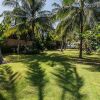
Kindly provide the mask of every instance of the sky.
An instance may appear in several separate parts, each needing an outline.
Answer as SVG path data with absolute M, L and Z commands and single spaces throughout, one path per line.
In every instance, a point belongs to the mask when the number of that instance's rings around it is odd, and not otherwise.
M 46 0 L 46 4 L 43 9 L 46 10 L 51 11 L 52 9 L 52 4 L 55 2 L 60 4 L 60 1 L 62 0 Z M 11 10 L 11 7 L 4 7 L 2 4 L 3 0 L 0 0 L 0 15 L 3 11 L 7 10 Z M 0 23 L 2 20 L 2 18 L 0 18 Z

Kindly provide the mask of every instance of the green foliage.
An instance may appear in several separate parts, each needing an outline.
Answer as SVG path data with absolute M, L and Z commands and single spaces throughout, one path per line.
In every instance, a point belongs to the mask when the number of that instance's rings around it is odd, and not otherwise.
M 17 78 L 19 77 L 18 73 L 14 73 L 10 67 L 8 66 L 4 66 L 0 68 L 0 77 L 1 75 L 0 80 L 0 88 L 3 89 L 9 90 L 13 88 L 15 83 L 16 83 Z
M 62 53 L 59 51 L 48 51 L 40 54 L 34 55 L 11 55 L 4 57 L 9 61 L 13 63 L 9 63 L 6 65 L 10 65 L 14 72 L 18 72 L 21 73 L 22 77 L 18 82 L 19 84 L 16 85 L 18 97 L 17 100 L 39 100 L 39 99 L 41 96 L 43 100 L 67 100 L 67 99 L 72 100 L 91 100 L 91 98 L 95 100 L 99 100 L 100 98 L 99 94 L 100 88 L 100 84 L 99 86 L 100 80 L 100 69 L 99 64 L 100 60 L 100 56 L 94 53 L 93 55 L 85 55 L 84 53 L 84 59 L 81 59 L 81 61 L 78 57 L 78 50 L 76 50 L 68 49 Z M 7 95 L 6 91 L 1 94 L 8 99 L 6 100 L 16 100 L 4 95 Z M 3 91 L 1 90 L 0 90 L 1 93 Z M 2 65 L 3 66 L 2 64 L 0 67 L 0 69 Z M 1 97 L 0 100 L 2 100 Z M 18 58 L 19 56 L 19 60 Z
M 47 11 L 41 11 L 41 10 L 45 3 L 45 0 L 39 0 L 41 1 L 33 0 L 21 0 L 19 4 L 19 1 L 17 0 L 18 1 L 14 0 L 9 0 L 9 2 L 6 0 L 4 2 L 5 5 L 14 5 L 13 7 L 13 11 L 10 12 L 11 22 L 10 21 L 10 26 L 5 32 L 5 36 L 8 37 L 14 34 L 16 34 L 17 37 L 21 37 L 24 34 L 28 36 L 32 35 L 30 39 L 28 38 L 27 40 L 32 40 L 34 45 L 33 49 L 34 48 L 35 50 L 37 46 L 35 45 L 41 45 L 42 37 L 44 33 L 48 33 L 49 31 L 53 29 L 52 24 L 50 21 L 49 14 L 51 13 Z M 8 17 L 9 14 L 5 14 L 8 15 L 5 17 Z M 14 25 L 12 26 L 11 24 L 13 23 Z M 6 21 L 5 18 L 4 20 Z
M 72 3 L 76 2 L 74 1 L 76 0 L 62 0 L 62 5 L 55 3 L 52 5 L 56 8 L 53 9 L 53 16 L 51 12 L 47 11 L 41 11 L 45 3 L 45 0 L 38 0 L 40 1 L 34 0 L 21 0 L 19 3 L 19 0 L 4 0 L 4 5 L 9 5 L 13 7 L 13 11 L 6 11 L 5 14 L 5 18 L 3 22 L 6 27 L 5 34 L 6 37 L 8 37 L 14 34 L 19 38 L 19 37 L 24 36 L 23 34 L 27 35 L 28 39 L 25 40 L 27 40 L 31 39 L 33 41 L 34 49 L 44 47 L 48 40 L 48 38 L 46 42 L 46 36 L 48 36 L 52 39 L 48 42 L 56 42 L 53 40 L 62 41 L 63 37 L 68 38 L 66 39 L 72 41 L 77 39 L 78 42 L 79 38 L 76 38 L 78 37 L 83 34 L 77 34 L 77 36 L 75 37 L 74 31 L 79 33 L 80 17 L 80 8 L 76 9 L 75 7 L 72 7 Z M 84 21 L 83 26 L 84 24 L 84 32 L 94 27 L 95 22 L 94 21 L 93 11 L 95 10 L 84 8 L 84 12 L 83 16 Z M 54 32 L 52 24 L 53 21 L 58 21 L 59 23 L 57 27 L 55 32 Z M 89 1 L 90 3 L 90 0 L 86 0 Z M 93 0 L 92 0 L 92 4 L 93 2 Z M 51 32 L 51 36 L 48 35 L 50 35 Z M 31 36 L 31 38 L 28 37 Z M 86 36 L 86 37 L 90 38 L 87 36 Z M 98 36 L 99 38 L 99 35 Z M 72 39 L 73 38 L 75 39 Z
M 17 100 L 16 93 L 16 88 L 17 82 L 20 77 L 20 74 L 17 72 L 13 72 L 10 66 L 3 66 L 1 67 L 0 68 L 0 90 L 5 91 L 6 91 L 9 96 L 10 93 L 11 97 L 11 100 L 14 100 L 12 99 Z
M 91 49 L 92 50 L 97 50 L 100 46 L 99 42 L 100 44 L 100 39 L 99 34 L 100 36 L 99 32 L 100 34 L 99 25 L 98 23 L 92 30 L 87 30 L 86 33 L 85 31 L 83 35 L 84 39 L 84 44 L 88 46 L 87 47 Z
M 0 37 L 2 35 L 5 28 L 4 27 L 1 23 L 0 25 Z
M 87 31 L 88 30 L 89 30 L 93 29 L 96 23 L 95 21 L 94 10 L 93 8 L 89 9 L 91 8 L 87 8 L 82 7 L 78 7 L 80 8 L 76 7 L 73 6 L 72 8 L 72 4 L 70 4 L 75 2 L 75 0 L 64 0 L 62 1 L 63 5 L 61 6 L 60 6 L 56 4 L 54 5 L 56 6 L 54 11 L 56 10 L 55 14 L 56 18 L 57 21 L 58 19 L 59 23 L 56 29 L 57 38 L 61 41 L 61 40 L 64 41 L 64 38 L 69 37 L 71 38 L 69 39 L 67 40 L 72 40 L 72 41 L 76 39 L 77 37 L 77 41 L 83 40 L 81 39 L 85 36 L 84 35 L 83 33 Z M 92 36 L 91 38 L 91 35 L 87 33 L 87 35 L 85 34 L 88 39 L 87 40 L 90 38 L 90 42 L 92 38 L 92 40 L 95 41 L 96 39 L 93 40 L 94 36 L 93 34 L 93 38 Z M 76 33 L 80 33 L 75 37 L 73 33 L 73 35 L 73 37 L 72 34 L 70 34 L 74 32 Z M 81 13 L 83 13 L 82 16 L 80 16 L 80 14 L 81 8 L 83 9 L 83 12 L 82 11 Z M 80 42 L 80 54 L 82 50 L 81 48 L 82 46 Z M 85 2 L 84 0 L 80 0 L 83 2 Z M 75 38 L 73 40 L 72 37 Z M 87 3 L 88 1 L 88 0 L 86 1 Z M 91 45 L 95 43 L 93 42 L 93 43 Z M 93 1 L 92 3 L 94 4 Z M 82 26 L 81 24 L 82 21 Z M 83 27 L 80 27 L 81 26 Z
M 10 29 L 4 32 L 4 36 L 7 37 L 8 37 L 16 33 L 17 32 L 17 28 L 10 28 Z
M 4 42 L 5 38 L 5 36 L 3 34 L 5 30 L 5 29 L 4 25 L 0 24 L 0 45 Z
M 76 0 L 63 0 L 63 3 L 66 5 L 68 5 L 74 2 Z

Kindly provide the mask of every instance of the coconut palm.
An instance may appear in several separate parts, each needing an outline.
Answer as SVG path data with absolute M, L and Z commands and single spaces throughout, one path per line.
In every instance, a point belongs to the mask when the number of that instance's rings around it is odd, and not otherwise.
M 1 51 L 1 47 L 0 50 L 0 64 L 4 63 L 3 62 L 3 59 Z
M 13 10 L 10 14 L 10 16 L 13 18 L 11 19 L 16 18 L 16 24 L 13 26 L 16 27 L 17 25 L 17 30 L 16 28 L 17 32 L 19 30 L 20 32 L 24 32 L 22 31 L 29 33 L 27 32 L 31 32 L 31 38 L 33 42 L 33 47 L 37 46 L 36 45 L 35 43 L 36 29 L 38 29 L 39 33 L 41 29 L 42 30 L 46 30 L 46 31 L 50 29 L 51 27 L 51 22 L 50 24 L 49 19 L 50 21 L 49 16 L 51 13 L 47 11 L 43 11 L 41 10 L 45 3 L 45 0 L 20 0 L 20 4 L 18 1 L 18 0 L 16 1 L 18 2 L 14 2 L 17 0 L 5 0 L 4 3 L 6 5 L 13 5 L 13 6 L 17 4 L 17 8 L 16 5 Z M 20 26 L 22 27 L 23 25 L 23 31 L 22 28 L 21 29 Z M 36 28 L 37 26 L 38 28 Z
M 2 24 L 0 24 L 0 64 L 4 63 L 3 62 L 3 58 L 1 50 L 1 41 L 3 40 L 2 35 L 2 34 L 4 30 L 4 28 Z
M 63 0 L 62 6 L 58 6 L 58 4 L 55 4 L 56 7 L 54 11 L 57 13 L 54 13 L 54 14 L 59 21 L 60 18 L 60 22 L 63 24 L 59 26 L 63 27 L 62 28 L 63 32 L 63 34 L 69 33 L 69 29 L 73 30 L 76 29 L 80 29 L 80 31 L 78 30 L 80 34 L 79 33 L 80 46 L 80 50 L 79 57 L 82 58 L 82 50 L 83 40 L 83 36 L 82 36 L 84 31 L 88 28 L 90 28 L 94 26 L 95 24 L 94 16 L 93 13 L 93 9 L 99 7 L 100 5 L 98 4 L 100 4 L 99 0 L 96 0 L 99 2 L 93 2 L 95 0 L 92 0 L 93 1 L 91 2 L 90 2 L 91 0 L 67 0 Z M 73 1 L 74 1 L 74 3 L 70 2 Z

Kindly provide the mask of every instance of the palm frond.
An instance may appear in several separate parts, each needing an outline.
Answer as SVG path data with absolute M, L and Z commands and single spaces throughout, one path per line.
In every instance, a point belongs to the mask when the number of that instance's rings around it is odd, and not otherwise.
M 3 5 L 8 6 L 13 6 L 14 7 L 19 6 L 18 0 L 4 0 L 3 3 Z
M 61 6 L 59 4 L 55 3 L 53 3 L 52 6 L 54 6 L 56 8 L 61 8 Z

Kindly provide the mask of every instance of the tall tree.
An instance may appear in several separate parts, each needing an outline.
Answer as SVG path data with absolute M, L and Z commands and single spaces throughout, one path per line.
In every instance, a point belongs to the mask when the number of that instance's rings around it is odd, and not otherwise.
M 82 58 L 82 52 L 83 48 L 82 50 L 83 44 L 83 36 L 82 38 L 83 30 L 83 19 L 84 9 L 83 11 L 84 7 L 84 0 L 80 0 L 80 49 L 79 58 Z
M 2 53 L 1 50 L 1 46 L 2 36 L 4 29 L 3 25 L 1 23 L 0 25 L 0 64 L 2 64 L 4 60 L 3 59 Z
M 81 30 L 78 32 L 80 33 L 79 38 L 80 36 L 79 41 L 80 39 L 80 45 L 79 50 L 80 48 L 79 57 L 82 58 L 82 52 L 83 48 L 82 50 L 83 42 L 83 35 L 82 37 L 84 30 L 86 30 L 84 26 L 89 26 L 89 28 L 93 27 L 94 23 L 95 24 L 93 16 L 93 11 L 91 9 L 98 7 L 100 5 L 96 5 L 100 3 L 100 2 L 93 2 L 93 0 L 90 4 L 89 0 L 67 0 L 63 0 L 63 6 L 59 9 L 55 9 L 57 10 L 56 13 L 57 17 L 55 17 L 64 21 L 62 22 L 67 24 L 63 24 L 62 28 L 63 26 L 66 30 L 69 26 L 73 29 L 76 29 L 76 27 Z M 75 2 L 70 2 L 73 1 Z M 84 2 L 86 1 L 86 3 Z M 78 28 L 79 27 L 81 28 Z
M 42 7 L 44 6 L 45 2 L 45 0 L 20 0 L 20 4 L 18 4 L 17 8 L 15 7 L 12 12 L 11 15 L 11 17 L 17 18 L 19 20 L 15 26 L 15 27 L 18 26 L 19 26 L 19 27 L 24 25 L 25 26 L 24 29 L 26 28 L 28 29 L 26 30 L 31 32 L 31 38 L 33 42 L 33 48 L 34 48 L 36 47 L 35 34 L 36 36 L 35 31 L 37 26 L 39 26 L 38 28 L 44 29 L 45 27 L 45 29 L 49 27 L 50 30 L 51 24 L 50 22 L 49 24 L 49 19 L 51 19 L 47 16 L 50 15 L 50 12 L 46 11 L 42 11 Z M 10 2 L 10 3 L 8 1 L 8 4 L 12 5 L 14 3 L 11 3 L 12 2 L 14 1 L 10 0 Z M 4 4 L 8 5 L 7 4 L 6 2 L 9 0 L 5 0 Z
M 1 51 L 1 47 L 0 50 L 0 64 L 4 63 L 3 62 L 3 59 Z

